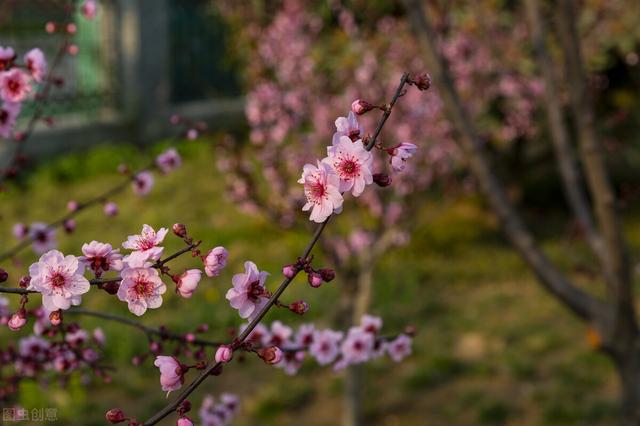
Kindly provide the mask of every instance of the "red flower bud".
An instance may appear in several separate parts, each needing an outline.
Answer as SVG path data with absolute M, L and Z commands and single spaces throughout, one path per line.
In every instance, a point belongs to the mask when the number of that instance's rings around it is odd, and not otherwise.
M 20 279 L 19 283 L 19 287 L 23 288 L 27 288 L 29 286 L 31 279 L 32 278 L 28 275 L 26 276 L 22 276 Z
M 336 275 L 334 270 L 330 268 L 323 268 L 317 271 L 320 275 L 323 281 L 328 282 L 332 281 L 335 277 L 335 275 Z
M 49 315 L 49 319 L 50 323 L 54 326 L 59 326 L 62 322 L 62 313 L 61 309 L 56 311 L 52 311 Z
M 8 273 L 4 269 L 0 268 L 0 283 L 7 281 L 8 277 L 9 277 Z
M 359 99 L 357 99 L 352 103 L 351 108 L 353 112 L 357 115 L 361 115 L 366 113 L 374 108 L 374 105 L 371 104 L 366 101 Z
M 185 238 L 187 235 L 187 230 L 185 225 L 180 223 L 175 223 L 172 228 L 173 231 L 175 235 L 181 238 Z
M 109 294 L 113 295 L 117 293 L 119 288 L 119 284 L 120 283 L 111 281 L 106 283 L 102 284 L 101 288 Z
M 377 174 L 373 174 L 373 180 L 378 186 L 383 187 L 389 186 L 392 182 L 392 177 L 385 173 L 375 173 Z
M 289 310 L 299 315 L 303 315 L 305 313 L 309 310 L 309 304 L 302 300 L 297 300 L 299 301 L 295 301 L 288 306 Z
M 106 420 L 113 424 L 124 422 L 127 418 L 124 412 L 117 408 L 115 408 L 108 411 L 105 416 Z
M 272 346 L 266 348 L 260 349 L 256 351 L 258 355 L 265 363 L 273 365 L 279 363 L 283 357 L 283 353 L 281 349 L 276 346 Z
M 411 81 L 419 90 L 424 91 L 429 89 L 432 83 L 431 76 L 427 73 L 420 73 L 422 74 L 415 75 L 411 80 Z

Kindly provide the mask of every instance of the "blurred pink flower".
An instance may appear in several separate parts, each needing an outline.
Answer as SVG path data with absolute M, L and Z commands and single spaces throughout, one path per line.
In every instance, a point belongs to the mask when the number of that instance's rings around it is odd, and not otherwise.
M 43 53 L 41 49 L 35 48 L 25 54 L 24 61 L 26 66 L 34 80 L 39 83 L 43 82 L 46 76 L 47 72 L 47 62 Z
M 0 109 L 0 137 L 6 138 L 10 138 L 12 136 L 14 128 L 15 128 L 16 120 L 21 110 L 21 103 L 15 103 L 5 102 Z
M 402 334 L 386 344 L 385 347 L 387 352 L 393 361 L 399 362 L 411 354 L 412 350 L 412 340 L 408 335 Z
M 339 344 L 343 337 L 343 333 L 341 332 L 330 330 L 319 330 L 314 333 L 313 342 L 309 348 L 310 355 L 315 358 L 320 365 L 326 365 L 334 361 L 340 352 Z
M 8 71 L 0 72 L 0 96 L 5 102 L 18 103 L 24 101 L 32 89 L 30 85 L 28 76 L 25 72 L 18 68 L 13 68 Z
M 154 184 L 154 178 L 152 173 L 148 171 L 142 171 L 135 176 L 132 183 L 132 187 L 135 193 L 142 196 L 147 195 L 151 190 Z
M 85 0 L 82 4 L 80 8 L 81 13 L 85 19 L 92 20 L 96 17 L 97 13 L 97 2 L 94 0 Z
M 156 163 L 159 169 L 165 174 L 169 173 L 175 170 L 180 167 L 182 161 L 180 156 L 175 148 L 170 148 L 164 152 L 159 155 L 156 159 Z

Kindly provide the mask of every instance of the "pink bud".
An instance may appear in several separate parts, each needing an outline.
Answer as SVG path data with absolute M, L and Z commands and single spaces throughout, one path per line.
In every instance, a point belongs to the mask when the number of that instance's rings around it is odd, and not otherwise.
M 68 25 L 67 23 L 66 29 L 67 33 L 71 34 L 75 34 L 77 31 L 77 26 L 73 23 L 69 23 Z
M 68 52 L 71 56 L 75 56 L 79 53 L 79 49 L 77 45 L 73 44 L 70 44 L 67 50 Z
M 75 230 L 76 226 L 76 221 L 73 219 L 68 219 L 64 221 L 63 225 L 64 231 L 70 234 L 71 233 Z
M 56 311 L 52 311 L 49 315 L 49 319 L 50 323 L 54 326 L 59 326 L 62 322 L 62 313 L 61 309 Z
M 298 269 L 295 265 L 291 264 L 283 267 L 282 272 L 285 277 L 289 279 L 293 279 L 297 273 Z
M 282 360 L 283 356 L 282 350 L 276 346 L 269 347 L 257 350 L 258 355 L 265 363 L 273 365 L 278 363 Z
M 45 28 L 46 32 L 50 34 L 56 31 L 56 25 L 55 23 L 50 21 L 46 23 Z
M 111 217 L 116 216 L 118 213 L 118 205 L 112 202 L 109 202 L 104 205 L 104 209 L 103 210 L 105 215 Z
M 177 426 L 193 426 L 193 422 L 187 417 L 180 417 L 177 421 Z
M 317 288 L 321 286 L 323 282 L 324 281 L 322 277 L 318 272 L 313 271 L 309 273 L 308 274 L 308 281 L 311 286 L 315 288 Z
M 27 288 L 29 286 L 31 279 L 32 278 L 28 275 L 24 276 L 22 276 L 19 281 L 19 287 L 23 288 Z
M 233 351 L 230 345 L 221 345 L 217 350 L 215 356 L 215 361 L 218 363 L 227 363 L 232 359 L 233 355 Z
M 373 109 L 374 107 L 373 105 L 363 100 L 359 99 L 357 99 L 352 103 L 351 108 L 353 112 L 357 115 L 361 115 Z
M 77 210 L 79 205 L 77 201 L 73 200 L 69 200 L 67 204 L 67 210 L 70 210 L 68 211 L 73 212 Z
M 115 408 L 108 411 L 105 416 L 106 420 L 113 424 L 121 423 L 122 422 L 126 420 L 127 420 L 127 418 L 124 412 L 117 408 Z
M 303 315 L 305 313 L 309 310 L 309 304 L 302 300 L 298 300 L 298 301 L 293 302 L 288 306 L 289 310 L 299 315 Z
M 198 131 L 195 129 L 189 129 L 186 135 L 188 140 L 193 140 L 197 139 L 198 135 Z
M 26 317 L 26 313 L 23 308 L 19 310 L 19 311 L 12 315 L 8 323 L 7 324 L 9 328 L 13 331 L 17 331 L 21 329 L 26 323 L 27 322 Z
M 185 336 L 185 340 L 190 343 L 192 343 L 194 342 L 196 338 L 194 334 L 192 333 L 187 333 Z
M 179 223 L 175 223 L 172 227 L 172 229 L 175 235 L 179 237 L 183 238 L 187 236 L 187 232 L 186 227 L 184 224 Z

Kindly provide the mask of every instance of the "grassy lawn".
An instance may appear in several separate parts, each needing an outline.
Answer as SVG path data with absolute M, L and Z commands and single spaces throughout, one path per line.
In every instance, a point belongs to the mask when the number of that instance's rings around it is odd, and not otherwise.
M 379 425 L 554 424 L 616 424 L 617 382 L 610 361 L 589 346 L 586 327 L 543 291 L 517 255 L 503 240 L 493 216 L 485 211 L 480 201 L 471 197 L 459 200 L 426 200 L 417 231 L 408 246 L 392 251 L 377 268 L 373 313 L 386 318 L 385 330 L 392 332 L 412 322 L 418 329 L 413 356 L 398 366 L 386 358 L 369 364 L 365 394 L 366 423 Z M 127 234 L 137 233 L 144 222 L 156 227 L 185 222 L 193 236 L 204 241 L 204 248 L 225 244 L 230 251 L 230 265 L 219 278 L 203 280 L 193 300 L 181 299 L 168 291 L 163 308 L 148 312 L 141 320 L 150 326 L 164 324 L 177 331 L 192 330 L 198 323 L 209 323 L 211 339 L 226 337 L 227 328 L 241 323 L 235 311 L 229 308 L 224 297 L 232 276 L 247 258 L 277 276 L 281 266 L 299 254 L 308 236 L 302 231 L 283 231 L 265 220 L 240 213 L 225 199 L 211 144 L 202 141 L 183 143 L 179 146 L 185 165 L 172 175 L 156 178 L 156 187 L 146 199 L 127 193 L 115 197 L 121 212 L 116 218 L 105 218 L 100 207 L 78 215 L 78 233 L 58 236 L 61 251 L 78 255 L 82 243 L 95 239 L 119 246 Z M 240 366 L 235 360 L 222 376 L 210 380 L 190 399 L 197 408 L 204 393 L 234 392 L 242 395 L 242 410 L 234 425 L 335 424 L 339 418 L 343 376 L 308 362 L 294 379 L 249 357 Z M 24 407 L 58 407 L 59 425 L 103 425 L 103 413 L 115 405 L 143 420 L 166 402 L 164 393 L 159 389 L 157 369 L 149 362 L 135 368 L 128 361 L 147 347 L 143 334 L 108 323 L 102 324 L 109 342 L 106 357 L 118 370 L 109 386 L 73 377 L 66 388 L 52 382 L 47 388 L 25 382 L 19 397 Z M 14 222 L 48 221 L 63 213 L 68 199 L 84 200 L 120 179 L 112 170 L 125 158 L 129 164 L 145 164 L 146 156 L 126 146 L 96 148 L 86 154 L 51 160 L 22 182 L 23 190 L 0 194 L 0 249 L 12 245 L 11 226 Z M 544 249 L 583 285 L 601 293 L 601 285 L 579 270 L 591 260 L 581 243 L 556 237 L 563 234 L 561 220 L 553 215 L 529 219 L 545 234 Z M 313 307 L 304 319 L 326 324 L 340 286 L 340 279 L 314 292 L 299 278 L 286 300 L 304 297 Z M 130 316 L 126 305 L 95 290 L 85 297 L 84 306 Z M 640 246 L 640 215 L 628 215 L 628 236 L 634 248 Z M 26 268 L 36 257 L 25 251 L 9 270 L 13 277 Z M 279 318 L 299 325 L 301 319 L 285 312 L 272 312 L 267 321 Z M 168 253 L 180 247 L 179 239 L 169 236 L 166 243 Z M 85 327 L 98 326 L 96 319 L 82 318 Z M 175 266 L 195 265 L 195 261 L 181 258 Z M 9 335 L 5 328 L 0 333 L 3 347 Z

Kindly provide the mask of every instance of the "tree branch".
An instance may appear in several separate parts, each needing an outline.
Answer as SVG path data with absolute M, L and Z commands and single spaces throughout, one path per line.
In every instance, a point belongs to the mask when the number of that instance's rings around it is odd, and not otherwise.
M 580 151 L 589 187 L 594 200 L 596 216 L 604 239 L 605 267 L 609 272 L 612 281 L 615 300 L 617 329 L 624 327 L 633 334 L 637 333 L 637 328 L 629 256 L 623 235 L 622 226 L 617 210 L 615 194 L 610 179 L 603 148 L 600 142 L 595 125 L 595 115 L 591 98 L 587 84 L 587 78 L 582 57 L 580 43 L 575 25 L 577 10 L 574 0 L 561 0 L 556 3 L 557 30 L 565 63 L 566 79 L 580 143 Z
M 428 20 L 420 0 L 403 0 L 410 21 L 427 63 L 438 87 L 438 92 L 442 99 L 450 118 L 460 137 L 462 147 L 466 154 L 473 172 L 499 219 L 506 235 L 546 289 L 560 300 L 581 318 L 588 320 L 599 318 L 604 310 L 604 304 L 575 286 L 563 275 L 541 250 L 510 202 L 505 190 L 492 171 L 485 149 L 466 110 L 463 106 L 448 70 L 445 60 L 438 52 L 436 45 L 437 36 Z
M 199 376 L 184 389 L 179 394 L 173 401 L 143 423 L 147 426 L 151 426 L 156 424 L 174 411 L 212 372 L 221 367 L 221 363 L 211 363 Z M 276 303 L 282 294 L 296 277 L 299 272 L 296 269 L 296 273 L 290 278 L 285 278 L 270 298 L 268 302 L 232 344 L 236 347 L 244 341 L 267 313 Z M 373 148 L 381 131 L 384 124 L 391 113 L 392 108 L 396 101 L 402 94 L 408 78 L 408 74 L 404 73 L 389 106 L 381 118 L 373 137 L 366 148 L 369 151 Z M 317 226 L 314 233 L 300 258 L 307 259 L 333 215 L 330 215 L 326 220 Z
M 598 258 L 604 263 L 605 259 L 603 241 L 596 228 L 579 170 L 570 141 L 569 132 L 566 126 L 558 96 L 558 87 L 556 77 L 554 73 L 554 65 L 546 46 L 544 25 L 541 16 L 539 0 L 526 0 L 525 3 L 536 60 L 544 81 L 545 108 L 558 168 L 562 181 L 565 194 L 571 208 L 582 229 L 585 233 L 587 241 Z

